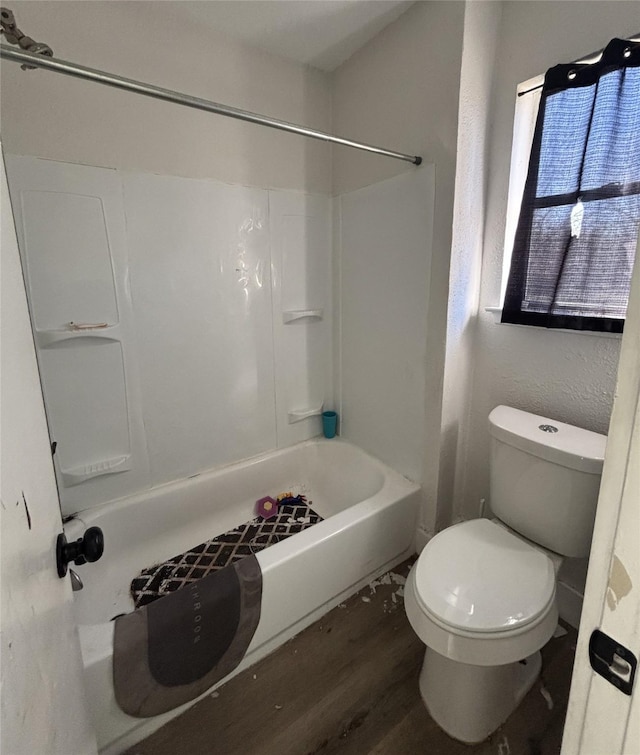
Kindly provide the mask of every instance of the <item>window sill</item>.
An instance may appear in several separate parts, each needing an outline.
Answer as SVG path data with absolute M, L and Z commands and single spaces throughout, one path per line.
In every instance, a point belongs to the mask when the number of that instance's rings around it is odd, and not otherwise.
M 591 336 L 618 339 L 622 339 L 622 334 L 595 331 L 562 329 L 550 328 L 545 328 L 529 325 L 523 325 L 511 323 L 501 323 L 502 308 L 494 306 L 485 307 L 485 312 L 493 314 L 494 324 L 503 325 L 509 327 L 525 328 L 552 333 L 566 333 L 576 335 Z

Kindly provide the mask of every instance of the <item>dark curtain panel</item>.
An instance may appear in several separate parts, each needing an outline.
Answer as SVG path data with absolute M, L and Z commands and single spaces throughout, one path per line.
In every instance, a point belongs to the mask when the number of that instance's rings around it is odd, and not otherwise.
M 597 63 L 589 65 L 563 64 L 550 69 L 545 77 L 503 310 L 502 322 L 536 325 L 547 327 L 621 332 L 625 317 L 640 220 L 640 44 L 614 38 Z

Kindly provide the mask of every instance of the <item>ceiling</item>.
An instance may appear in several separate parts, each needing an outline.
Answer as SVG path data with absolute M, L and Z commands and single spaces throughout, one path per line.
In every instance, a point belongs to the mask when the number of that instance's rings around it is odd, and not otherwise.
M 335 69 L 413 4 L 413 0 L 184 0 L 179 3 L 180 11 L 202 26 L 208 27 L 271 53 L 328 71 Z

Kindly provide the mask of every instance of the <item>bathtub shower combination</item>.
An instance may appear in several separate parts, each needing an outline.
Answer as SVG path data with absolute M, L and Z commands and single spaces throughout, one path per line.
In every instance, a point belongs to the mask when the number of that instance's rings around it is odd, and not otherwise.
M 222 183 L 210 178 L 130 172 L 126 168 L 39 159 L 25 154 L 7 156 L 8 176 L 50 432 L 68 546 L 59 547 L 58 576 L 65 577 L 68 560 L 79 564 L 74 602 L 85 672 L 86 695 L 102 754 L 117 755 L 153 731 L 198 698 L 265 655 L 413 551 L 420 489 L 424 450 L 422 411 L 425 401 L 427 303 L 435 182 L 433 165 L 336 197 L 272 188 Z M 422 157 L 369 145 L 58 59 L 50 48 L 21 33 L 9 8 L 0 19 L 7 43 L 0 45 L 2 59 L 178 105 L 369 152 L 419 167 Z M 240 591 L 227 605 L 240 605 L 235 635 L 225 615 L 227 646 L 217 638 L 206 674 L 187 674 L 182 652 L 157 654 L 159 605 L 182 617 L 174 607 L 215 582 Z M 318 440 L 321 413 L 337 404 L 349 407 L 349 439 Z M 299 505 L 273 526 L 255 521 L 257 501 L 291 492 Z M 79 539 L 93 526 L 104 534 L 104 556 L 89 565 L 75 559 Z M 403 290 L 391 307 L 380 306 L 389 290 Z M 164 687 L 151 705 L 144 695 L 156 682 Z M 230 555 L 232 564 L 211 574 L 207 571 Z M 150 670 L 171 666 L 171 674 L 161 680 Z M 90 562 L 99 555 L 95 531 Z M 195 685 L 183 695 L 186 678 Z
M 104 533 L 104 554 L 99 561 L 73 568 L 85 586 L 73 594 L 85 672 L 86 694 L 100 750 L 105 755 L 118 755 L 234 674 L 256 662 L 354 592 L 413 553 L 419 496 L 422 452 L 420 407 L 425 403 L 421 328 L 384 342 L 384 361 L 365 346 L 390 327 L 373 283 L 356 264 L 340 269 L 342 283 L 351 294 L 342 303 L 340 343 L 333 344 L 331 205 L 326 197 L 257 189 L 9 156 L 8 166 L 49 423 L 57 447 L 54 455 L 67 541 L 72 544 L 94 526 Z M 215 538 L 241 532 L 249 537 L 236 551 L 257 560 L 262 577 L 259 613 L 243 624 L 242 643 L 234 639 L 204 674 L 186 680 L 178 663 L 176 685 L 160 683 L 141 659 L 179 657 L 181 652 L 139 652 L 155 599 L 187 576 L 184 593 L 191 592 L 190 561 L 202 546 L 217 557 Z M 376 248 L 365 231 L 382 224 L 417 258 L 406 261 L 427 277 L 428 255 L 421 252 L 420 239 L 429 238 L 430 216 L 423 211 L 433 200 L 433 170 L 427 165 L 420 173 L 406 174 L 342 197 L 340 212 L 345 246 L 384 281 L 404 276 L 403 266 L 387 254 L 384 238 Z M 334 404 L 333 346 L 340 346 L 340 396 L 351 421 L 347 439 L 319 440 L 321 407 Z M 256 501 L 290 492 L 309 504 L 286 514 L 283 533 L 255 532 Z M 394 333 L 406 322 L 426 322 L 426 302 L 418 274 L 392 309 Z M 133 615 L 146 617 L 132 643 L 117 641 Z M 140 704 L 155 682 L 163 685 L 153 705 Z M 177 251 L 187 244 L 189 269 Z M 355 326 L 366 313 L 367 332 Z M 125 655 L 130 644 L 139 649 L 136 656 Z M 404 390 L 389 393 L 398 379 Z
M 402 561 L 414 551 L 414 536 L 420 488 L 350 443 L 340 440 L 310 440 L 287 449 L 274 452 L 190 479 L 161 486 L 148 493 L 124 498 L 93 509 L 66 524 L 69 540 L 91 526 L 99 526 L 105 535 L 105 555 L 100 561 L 81 570 L 85 588 L 76 594 L 75 608 L 79 627 L 89 702 L 101 751 L 108 754 L 121 752 L 187 708 L 188 704 L 168 713 L 148 719 L 131 717 L 120 711 L 114 695 L 112 664 L 114 617 L 134 611 L 131 583 L 142 571 L 186 551 L 208 539 L 237 528 L 253 518 L 257 499 L 287 491 L 302 491 L 322 521 L 255 553 L 262 572 L 262 600 L 259 624 L 245 656 L 234 674 L 259 660 L 378 575 Z

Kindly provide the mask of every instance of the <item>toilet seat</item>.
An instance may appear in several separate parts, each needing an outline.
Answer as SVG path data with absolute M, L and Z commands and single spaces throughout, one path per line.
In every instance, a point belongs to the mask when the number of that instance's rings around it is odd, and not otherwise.
M 454 632 L 475 633 L 499 633 L 519 630 L 534 622 L 547 611 L 555 596 L 555 573 L 553 564 L 547 555 L 492 521 L 485 519 L 476 519 L 452 526 L 435 536 L 424 549 L 415 567 L 416 600 L 436 623 Z
M 502 665 L 520 660 L 539 650 L 551 637 L 557 625 L 558 614 L 555 596 L 555 571 L 551 559 L 544 553 L 490 520 L 478 519 L 455 525 L 438 534 L 429 542 L 412 568 L 405 590 L 405 610 L 413 629 L 424 643 L 441 655 L 466 664 L 482 666 Z M 506 586 L 506 593 L 498 591 Z

